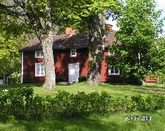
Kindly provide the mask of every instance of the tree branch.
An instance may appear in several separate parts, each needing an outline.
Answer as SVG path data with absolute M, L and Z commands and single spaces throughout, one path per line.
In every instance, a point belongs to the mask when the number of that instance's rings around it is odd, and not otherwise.
M 23 16 L 24 14 L 22 12 L 14 11 L 15 10 L 11 8 L 15 7 L 17 6 L 8 6 L 0 3 L 0 12 L 1 10 L 4 14 L 5 13 L 9 15 L 18 16 Z

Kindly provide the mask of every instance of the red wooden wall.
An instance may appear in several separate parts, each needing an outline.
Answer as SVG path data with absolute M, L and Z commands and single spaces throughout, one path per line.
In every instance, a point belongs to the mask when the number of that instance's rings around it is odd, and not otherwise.
M 106 61 L 106 57 L 108 56 L 108 50 L 105 50 L 103 53 L 103 60 L 101 64 L 101 82 L 106 82 L 121 83 L 123 81 L 121 76 L 119 75 L 108 75 L 108 65 Z
M 54 57 L 55 63 L 56 77 L 57 81 L 68 81 L 68 64 L 71 63 L 80 63 L 80 76 L 87 76 L 88 74 L 88 49 L 86 48 L 82 49 L 77 49 L 77 57 L 70 57 L 70 50 L 54 50 Z M 33 52 L 27 51 L 29 52 L 24 52 L 23 59 L 24 59 L 23 66 L 23 82 L 26 83 L 40 83 L 44 82 L 44 77 L 35 77 L 35 63 L 40 62 L 44 61 L 43 60 L 42 58 L 35 58 L 35 54 L 34 50 Z
M 56 79 L 58 81 L 68 81 L 68 64 L 71 63 L 80 63 L 80 76 L 87 76 L 88 74 L 89 67 L 88 65 L 89 63 L 88 58 L 88 54 L 89 52 L 87 48 L 83 49 L 77 49 L 77 57 L 70 57 L 70 50 L 54 50 L 54 59 L 55 63 Z M 33 51 L 25 51 L 23 57 L 24 55 L 23 72 L 23 82 L 26 83 L 43 83 L 44 81 L 44 77 L 35 77 L 35 63 L 39 62 L 43 62 L 43 59 L 41 58 L 35 58 L 35 52 Z M 122 80 L 121 76 L 114 76 L 112 75 L 108 76 L 108 65 L 106 61 L 106 58 L 108 54 L 108 51 L 105 50 L 103 53 L 103 60 L 101 64 L 102 65 L 101 70 L 101 82 L 115 82 L 119 83 L 123 81 Z

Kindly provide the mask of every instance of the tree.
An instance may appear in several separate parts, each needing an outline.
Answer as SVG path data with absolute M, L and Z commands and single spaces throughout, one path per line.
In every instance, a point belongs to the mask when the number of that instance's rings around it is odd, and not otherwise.
M 56 12 L 51 12 L 52 6 L 54 5 L 51 5 L 51 1 L 47 0 L 12 0 L 14 1 L 10 1 L 4 2 L 4 1 L 0 3 L 0 9 L 1 13 L 12 16 L 16 18 L 20 24 L 22 23 L 27 27 L 29 31 L 35 32 L 42 46 L 44 56 L 45 70 L 46 70 L 45 75 L 46 73 L 44 87 L 51 89 L 55 86 L 55 76 L 54 63 L 52 45 L 53 45 L 52 32 L 52 21 L 51 14 Z
M 159 38 L 153 43 L 148 55 L 150 58 L 149 65 L 150 69 L 150 73 L 151 75 L 157 73 L 155 74 L 159 76 L 159 83 L 165 83 L 165 37 L 161 37 Z
M 148 55 L 152 45 L 154 42 L 157 36 L 157 34 L 160 30 L 161 23 L 158 19 L 161 13 L 160 11 L 156 11 L 155 8 L 155 1 L 153 0 L 126 0 L 123 4 L 123 6 L 121 10 L 121 15 L 118 20 L 118 25 L 120 29 L 117 33 L 116 35 L 118 42 L 114 45 L 113 49 L 116 55 L 116 59 L 115 60 L 111 60 L 111 64 L 116 64 L 116 66 L 120 67 L 122 76 L 130 82 L 138 82 L 143 79 L 149 69 L 149 62 L 151 58 L 149 55 Z
M 19 50 L 22 46 L 25 41 L 25 40 L 22 34 L 22 25 L 18 25 L 17 22 L 14 17 L 7 17 L 3 14 L 0 13 L 0 33 L 1 31 L 0 38 L 0 77 L 2 77 L 6 80 L 7 77 L 12 76 L 10 75 L 14 73 L 18 74 L 20 65 L 20 57 Z
M 1 32 L 0 39 L 0 64 L 1 62 L 0 67 L 0 76 L 5 78 L 9 77 L 12 73 L 17 73 L 19 72 L 20 62 L 19 50 L 21 46 L 21 44 L 18 44 L 16 43 L 19 41 L 21 43 L 24 41 L 24 37 L 19 35 L 18 37 L 13 37 L 15 36 L 7 35 L 5 32 Z
M 35 33 L 40 41 L 43 50 L 45 66 L 46 73 L 45 74 L 45 78 L 44 87 L 49 87 L 47 88 L 52 89 L 55 85 L 55 75 L 54 64 L 53 55 L 52 44 L 53 46 L 52 29 L 56 35 L 58 33 L 58 29 L 63 27 L 67 25 L 71 25 L 76 27 L 80 27 L 80 25 L 92 16 L 99 16 L 96 14 L 98 14 L 103 11 L 106 7 L 113 7 L 115 10 L 117 6 L 113 4 L 115 4 L 117 0 L 114 0 L 109 3 L 109 1 L 107 0 L 100 0 L 102 1 L 94 0 L 79 0 L 81 1 L 70 0 L 66 1 L 62 0 L 53 1 L 55 0 L 21 0 L 3 1 L 1 0 L 0 6 L 0 10 L 1 12 L 14 17 L 22 24 L 23 23 L 26 28 L 27 29 Z
M 99 50 L 99 49 L 103 44 L 104 46 L 105 28 L 105 17 L 103 12 L 106 10 L 110 9 L 112 11 L 109 11 L 107 17 L 111 16 L 115 14 L 119 14 L 120 12 L 120 5 L 121 5 L 120 1 L 116 0 L 108 1 L 110 0 L 98 0 L 100 1 L 94 0 L 88 0 L 88 1 L 84 3 L 80 3 L 81 6 L 77 8 L 80 8 L 78 9 L 74 9 L 77 11 L 73 13 L 78 22 L 76 22 L 76 26 L 80 29 L 80 31 L 84 32 L 88 35 L 89 39 L 89 60 L 90 64 L 89 79 L 88 79 L 91 84 L 96 84 L 100 83 L 100 74 L 102 58 L 102 50 Z M 72 20 L 71 23 L 73 22 Z

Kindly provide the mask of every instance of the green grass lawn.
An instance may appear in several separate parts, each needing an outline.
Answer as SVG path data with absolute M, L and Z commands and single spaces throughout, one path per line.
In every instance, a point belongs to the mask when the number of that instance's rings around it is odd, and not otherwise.
M 165 110 L 160 110 L 150 113 L 135 112 L 133 113 L 118 113 L 110 115 L 103 116 L 93 115 L 88 117 L 82 118 L 53 118 L 45 119 L 41 121 L 33 121 L 17 120 L 5 122 L 0 122 L 0 131 L 164 131 L 165 127 L 165 121 L 164 123 L 165 114 Z M 132 116 L 137 115 L 140 117 L 144 116 L 142 115 L 147 115 L 151 116 L 152 120 L 148 122 L 138 121 L 127 121 L 125 117 L 130 115 Z
M 148 112 L 144 113 L 145 112 L 122 113 L 117 113 L 104 116 L 98 115 L 94 115 L 83 118 L 51 118 L 45 119 L 41 121 L 33 121 L 19 120 L 15 120 L 4 122 L 0 121 L 0 131 L 57 131 L 111 131 L 142 131 L 140 130 L 149 131 L 164 131 L 165 127 L 165 121 L 164 123 L 165 115 L 165 108 L 164 110 L 160 110 L 152 112 Z M 65 90 L 65 91 L 76 94 L 79 91 L 83 91 L 86 93 L 97 92 L 102 93 L 100 92 L 104 91 L 116 97 L 128 95 L 127 96 L 139 95 L 139 94 L 143 95 L 152 94 L 165 94 L 165 87 L 163 86 L 144 86 L 122 85 L 116 85 L 104 84 L 92 86 L 87 83 L 77 83 L 79 84 L 75 84 L 67 86 L 63 86 L 59 85 L 54 89 L 50 91 L 50 90 L 45 89 L 40 85 L 33 85 L 29 84 L 9 86 L 0 86 L 0 93 L 3 93 L 2 90 L 7 89 L 9 89 L 17 87 L 31 87 L 34 89 L 34 93 L 43 96 L 49 95 L 53 96 L 59 91 Z M 126 116 L 129 115 L 137 115 L 141 116 L 146 115 L 146 114 L 152 117 L 151 121 L 149 122 L 135 121 L 137 122 L 131 121 L 126 121 Z
M 153 94 L 165 94 L 165 88 L 164 86 L 158 87 L 160 86 L 142 86 L 124 85 L 116 85 L 106 84 L 94 85 L 90 85 L 87 83 L 80 83 L 76 84 L 70 85 L 65 86 L 57 85 L 57 87 L 51 91 L 43 88 L 42 87 L 41 85 L 33 85 L 29 84 L 19 85 L 15 85 L 14 87 L 31 87 L 34 89 L 34 93 L 39 95 L 46 96 L 44 95 L 49 95 L 53 96 L 58 92 L 56 91 L 61 91 L 63 90 L 72 93 L 77 94 L 75 93 L 80 92 L 84 91 L 86 93 L 97 92 L 102 93 L 100 92 L 104 91 L 112 95 L 113 96 L 117 96 L 115 97 L 122 96 L 130 96 L 137 95 L 142 94 L 140 95 Z M 0 93 L 2 93 L 2 90 L 5 89 L 9 89 L 13 87 L 13 86 L 0 86 Z

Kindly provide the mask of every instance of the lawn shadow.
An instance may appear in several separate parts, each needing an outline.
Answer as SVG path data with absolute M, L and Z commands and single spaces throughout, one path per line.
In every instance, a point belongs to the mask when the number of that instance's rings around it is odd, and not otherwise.
M 28 87 L 42 87 L 42 84 L 37 84 L 39 83 L 33 84 L 27 83 L 25 84 L 14 84 L 4 85 L 0 85 L 0 90 L 3 89 L 15 88 Z
M 153 87 L 138 85 L 130 85 L 122 84 L 124 85 L 120 84 L 119 85 L 117 84 L 106 84 L 104 85 L 100 85 L 103 87 L 112 89 L 117 91 L 124 92 L 129 92 L 133 94 L 138 94 L 136 95 L 141 94 L 165 94 L 165 88 L 154 87 L 153 85 Z M 107 85 L 111 85 L 111 87 L 107 87 Z
M 62 131 L 95 131 L 106 131 L 110 130 L 113 131 L 121 130 L 121 127 L 113 122 L 110 122 L 104 123 L 98 120 L 91 120 L 83 118 L 55 118 L 51 119 L 47 119 L 40 121 L 19 121 L 18 125 L 20 125 L 24 126 L 26 131 L 36 131 L 40 130 L 51 131 L 57 131 L 55 130 Z

